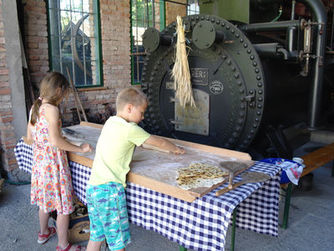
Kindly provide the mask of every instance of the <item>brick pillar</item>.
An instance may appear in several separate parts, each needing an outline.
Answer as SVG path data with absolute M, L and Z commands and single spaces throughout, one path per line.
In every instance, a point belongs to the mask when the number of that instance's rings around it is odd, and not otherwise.
M 1 157 L 0 170 L 2 172 L 9 172 L 17 168 L 17 165 L 13 149 L 14 149 L 16 142 L 16 137 L 14 132 L 14 128 L 12 124 L 13 119 L 12 104 L 11 93 L 11 89 L 9 83 L 9 71 L 7 63 L 4 31 L 3 14 L 3 2 L 4 1 L 0 0 L 0 159 Z
M 47 11 L 45 1 L 37 0 L 27 0 L 24 9 L 24 15 L 25 43 L 27 59 L 30 73 L 31 81 L 34 86 L 38 87 L 41 80 L 46 74 L 49 70 L 48 42 L 47 17 Z

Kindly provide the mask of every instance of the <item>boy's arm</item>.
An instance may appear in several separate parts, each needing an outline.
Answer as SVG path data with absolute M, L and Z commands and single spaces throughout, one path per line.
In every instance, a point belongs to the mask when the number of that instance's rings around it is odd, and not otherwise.
M 175 154 L 184 154 L 185 152 L 186 151 L 182 148 L 177 146 L 171 142 L 165 139 L 158 137 L 154 135 L 152 135 L 143 143 L 145 144 L 153 146 L 158 148 L 162 150 L 171 152 Z

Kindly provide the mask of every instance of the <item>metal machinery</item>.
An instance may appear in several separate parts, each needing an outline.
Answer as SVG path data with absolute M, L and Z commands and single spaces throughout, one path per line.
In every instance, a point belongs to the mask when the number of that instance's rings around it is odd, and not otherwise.
M 191 72 L 193 93 L 198 108 L 182 108 L 176 99 L 171 74 L 174 62 L 175 29 L 176 24 L 172 23 L 161 32 L 149 27 L 143 35 L 143 43 L 148 54 L 145 61 L 143 70 L 142 89 L 148 96 L 149 104 L 144 123 L 146 129 L 156 134 L 232 149 L 247 151 L 255 149 L 262 154 L 271 145 L 284 145 L 276 130 L 305 121 L 311 129 L 330 121 L 330 115 L 333 96 L 333 1 L 309 0 L 292 1 L 278 0 L 254 0 L 241 2 L 248 8 L 248 22 L 237 20 L 227 21 L 221 16 L 206 14 L 183 17 L 189 51 L 188 59 Z M 211 12 L 218 12 L 219 2 L 241 3 L 238 1 L 212 1 Z M 279 13 L 279 21 L 275 20 L 268 22 L 262 22 L 273 14 L 270 13 Z M 296 8 L 301 6 L 305 7 L 302 11 Z M 327 22 L 327 15 L 332 19 Z

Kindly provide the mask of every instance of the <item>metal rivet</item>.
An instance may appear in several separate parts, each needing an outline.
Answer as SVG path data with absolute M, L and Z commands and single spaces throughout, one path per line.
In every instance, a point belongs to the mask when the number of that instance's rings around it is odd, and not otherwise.
M 256 78 L 257 80 L 261 80 L 261 76 L 259 75 L 257 75 Z
M 257 62 L 254 61 L 253 64 L 253 66 L 257 66 Z
M 254 55 L 251 55 L 250 58 L 252 60 L 254 60 L 255 59 Z

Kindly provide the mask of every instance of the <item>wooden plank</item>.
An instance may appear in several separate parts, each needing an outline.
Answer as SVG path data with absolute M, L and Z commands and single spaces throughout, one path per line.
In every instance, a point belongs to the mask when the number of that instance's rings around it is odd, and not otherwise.
M 155 191 L 163 193 L 171 196 L 177 198 L 184 200 L 188 202 L 192 202 L 199 196 L 197 195 L 199 194 L 188 191 L 186 191 L 177 187 L 161 182 L 152 179 L 141 175 L 136 174 L 130 171 L 127 176 L 127 180 L 132 183 L 137 184 Z
M 305 167 L 301 176 L 305 176 L 306 175 L 312 171 L 328 163 L 329 162 L 334 160 L 334 143 L 331 144 L 305 155 L 301 157 L 304 161 Z
M 251 160 L 251 156 L 247 153 L 236 151 L 231 150 L 223 148 L 215 147 L 210 146 L 191 142 L 176 139 L 158 136 L 159 137 L 167 139 L 174 143 L 174 144 L 184 146 L 190 147 L 194 149 L 198 149 L 202 151 L 217 155 L 233 157 L 244 160 Z
M 223 161 L 234 161 L 247 163 L 247 169 L 254 163 L 249 155 L 244 153 L 185 141 L 163 137 L 161 137 L 169 140 L 178 145 L 186 149 L 186 155 L 176 155 L 144 149 L 141 147 L 135 149 L 134 160 L 130 163 L 131 170 L 128 175 L 128 181 L 177 198 L 190 202 L 194 201 L 196 198 L 204 195 L 228 181 L 228 176 L 222 181 L 210 187 L 202 187 L 194 189 L 186 190 L 179 187 L 176 180 L 178 168 L 187 166 L 193 162 L 203 162 L 216 165 Z M 86 122 L 81 122 L 80 125 L 68 127 L 73 130 L 80 136 L 79 140 L 84 142 L 88 140 L 91 144 L 96 144 L 100 132 L 95 129 L 101 129 L 103 125 Z M 94 154 L 68 153 L 70 160 L 92 168 Z M 91 128 L 85 129 L 86 126 Z M 138 158 L 136 159 L 136 153 Z
M 92 168 L 93 162 L 93 160 L 84 156 L 78 155 L 77 153 L 73 152 L 67 152 L 68 154 L 68 158 L 69 160 L 80 164 L 88 167 Z
M 103 128 L 103 125 L 101 124 L 94 123 L 83 121 L 81 121 L 80 124 L 82 126 L 88 126 L 101 129 Z

